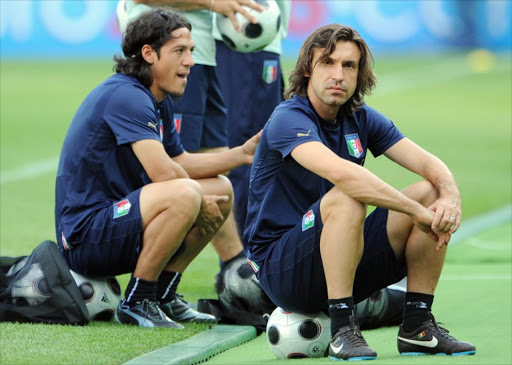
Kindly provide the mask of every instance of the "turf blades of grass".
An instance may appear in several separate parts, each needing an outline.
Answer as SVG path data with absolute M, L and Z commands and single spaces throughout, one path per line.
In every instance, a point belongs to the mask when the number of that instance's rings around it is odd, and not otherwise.
M 0 324 L 0 364 L 42 364 L 86 364 L 101 365 L 121 364 L 133 358 L 187 338 L 207 329 L 209 325 L 187 324 L 185 330 L 149 329 L 112 323 L 93 322 L 86 326 L 71 326 L 36 324 L 4 323 Z

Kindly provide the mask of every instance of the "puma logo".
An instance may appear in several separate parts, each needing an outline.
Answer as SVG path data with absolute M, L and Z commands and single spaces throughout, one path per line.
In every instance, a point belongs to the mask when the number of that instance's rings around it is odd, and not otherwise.
M 148 121 L 148 126 L 152 127 L 156 132 L 157 128 L 156 124 L 149 122 Z
M 299 133 L 301 132 L 297 133 L 297 135 L 298 137 L 309 136 L 311 131 L 312 130 L 308 130 L 308 132 L 306 133 Z

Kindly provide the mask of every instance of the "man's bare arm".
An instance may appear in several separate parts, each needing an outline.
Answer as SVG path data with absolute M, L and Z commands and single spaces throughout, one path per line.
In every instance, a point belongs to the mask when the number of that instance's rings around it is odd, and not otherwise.
M 433 228 L 438 228 L 442 231 L 448 231 L 453 234 L 460 226 L 462 210 L 460 193 L 454 177 L 452 173 L 446 165 L 439 158 L 428 152 L 407 138 L 404 138 L 386 151 L 385 156 L 407 169 L 421 176 L 428 181 L 430 181 L 439 193 L 440 197 L 431 208 L 435 213 Z
M 175 162 L 181 165 L 190 177 L 196 179 L 213 177 L 227 172 L 241 165 L 247 165 L 252 163 L 254 153 L 260 139 L 261 132 L 248 139 L 243 145 L 225 151 L 213 153 L 184 153 L 174 158 Z
M 132 148 L 136 156 L 151 180 L 154 182 L 159 182 L 171 180 L 179 178 L 188 178 L 189 176 L 182 167 L 171 159 L 165 151 L 163 146 L 158 140 L 147 139 L 132 143 Z

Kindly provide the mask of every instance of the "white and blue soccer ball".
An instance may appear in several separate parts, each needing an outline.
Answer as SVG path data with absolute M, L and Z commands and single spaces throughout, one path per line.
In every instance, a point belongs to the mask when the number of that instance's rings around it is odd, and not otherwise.
M 151 6 L 141 3 L 127 3 L 126 0 L 120 0 L 117 5 L 116 12 L 119 28 L 123 35 L 126 31 L 128 24 L 137 18 L 141 15 L 152 10 Z M 130 9 L 126 8 L 130 6 Z
M 285 311 L 278 307 L 274 311 L 269 318 L 266 329 L 266 334 L 269 345 L 275 356 L 279 358 L 315 358 L 324 357 L 330 341 L 330 320 L 328 316 L 322 312 L 312 315 L 308 315 Z
M 118 281 L 114 276 L 100 277 L 90 277 L 82 275 L 70 270 L 71 273 L 81 293 L 86 305 L 91 320 L 105 321 L 109 321 L 113 319 L 117 308 L 121 300 L 121 289 Z
M 33 263 L 27 266 L 27 263 L 30 257 L 27 256 L 11 267 L 6 275 L 7 277 L 16 276 L 13 280 L 11 293 L 12 303 L 19 306 L 32 305 L 37 305 L 47 300 L 52 294 L 51 289 L 39 263 Z
M 264 48 L 273 41 L 279 32 L 281 19 L 280 14 L 280 10 L 275 0 L 254 0 L 265 9 L 261 12 L 244 6 L 244 9 L 257 19 L 259 23 L 253 24 L 246 17 L 239 13 L 236 13 L 236 18 L 240 31 L 235 30 L 231 21 L 228 17 L 217 13 L 216 18 L 217 27 L 224 43 L 232 49 L 240 52 L 247 53 L 258 51 Z

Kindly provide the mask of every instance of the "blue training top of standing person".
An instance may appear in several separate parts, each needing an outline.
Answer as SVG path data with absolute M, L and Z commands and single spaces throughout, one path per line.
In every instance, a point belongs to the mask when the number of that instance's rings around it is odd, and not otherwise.
M 150 91 L 134 78 L 121 74 L 116 74 L 107 79 L 94 89 L 84 100 L 73 118 L 62 147 L 56 181 L 56 200 L 55 213 L 57 237 L 63 232 L 69 245 L 80 243 L 80 235 L 93 221 L 93 212 L 110 205 L 143 186 L 149 181 L 141 164 L 131 148 L 131 143 L 146 139 L 162 140 L 168 154 L 172 157 L 179 155 L 184 151 L 172 120 L 173 110 L 172 100 L 168 97 L 158 104 Z
M 291 99 L 283 102 L 276 108 L 264 127 L 259 145 L 254 156 L 251 173 L 247 219 L 244 234 L 244 243 L 248 245 L 251 259 L 257 262 L 264 259 L 267 246 L 279 238 L 298 223 L 311 205 L 320 199 L 333 187 L 332 183 L 298 164 L 291 156 L 292 150 L 299 145 L 307 142 L 316 141 L 323 143 L 337 155 L 363 166 L 368 148 L 376 158 L 401 139 L 403 135 L 388 118 L 376 110 L 365 105 L 352 116 L 345 116 L 337 123 L 328 122 L 320 118 L 307 98 L 294 95 Z

